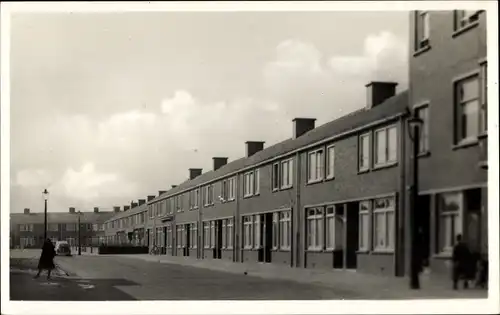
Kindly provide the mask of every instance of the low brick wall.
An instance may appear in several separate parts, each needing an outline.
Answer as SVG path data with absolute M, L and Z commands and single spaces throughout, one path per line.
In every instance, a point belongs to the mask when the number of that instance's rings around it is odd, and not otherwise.
M 146 246 L 102 246 L 98 248 L 98 253 L 102 255 L 105 254 L 105 255 L 114 254 L 148 254 L 150 249 Z

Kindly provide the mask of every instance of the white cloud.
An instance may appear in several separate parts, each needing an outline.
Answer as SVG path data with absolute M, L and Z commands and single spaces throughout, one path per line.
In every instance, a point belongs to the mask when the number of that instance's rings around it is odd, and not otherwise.
M 28 187 L 47 187 L 51 183 L 53 179 L 51 174 L 47 170 L 39 169 L 31 170 L 33 169 L 25 169 L 17 172 L 16 177 L 14 184 L 19 186 Z

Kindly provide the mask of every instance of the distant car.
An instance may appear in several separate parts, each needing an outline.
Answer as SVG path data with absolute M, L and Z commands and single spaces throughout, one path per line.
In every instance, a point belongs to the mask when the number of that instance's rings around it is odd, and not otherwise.
M 55 246 L 55 250 L 57 255 L 62 255 L 71 256 L 71 250 L 69 245 L 68 242 L 64 241 L 57 241 Z

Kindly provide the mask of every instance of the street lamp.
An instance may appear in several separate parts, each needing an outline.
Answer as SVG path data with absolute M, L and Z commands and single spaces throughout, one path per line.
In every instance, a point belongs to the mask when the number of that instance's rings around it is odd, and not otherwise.
M 80 211 L 77 212 L 78 218 L 78 255 L 81 255 L 81 221 L 80 216 L 81 218 L 82 212 Z
M 420 289 L 419 275 L 421 264 L 420 256 L 418 253 L 418 249 L 420 245 L 418 233 L 418 225 L 420 224 L 416 219 L 416 206 L 418 198 L 418 156 L 420 149 L 420 134 L 422 129 L 423 121 L 418 115 L 416 111 L 414 111 L 413 116 L 408 121 L 409 136 L 413 143 L 412 156 L 412 183 L 411 188 L 410 211 L 409 218 L 410 216 L 411 251 L 410 264 L 410 285 L 411 289 Z
M 44 241 L 43 239 L 44 243 L 47 238 L 47 205 L 48 197 L 49 193 L 47 189 L 45 189 L 42 193 L 44 200 Z

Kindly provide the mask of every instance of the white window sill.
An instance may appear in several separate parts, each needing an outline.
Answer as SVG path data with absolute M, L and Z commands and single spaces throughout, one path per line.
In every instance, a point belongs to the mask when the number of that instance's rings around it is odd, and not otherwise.
M 362 248 L 358 250 L 355 252 L 358 254 L 368 254 L 370 252 L 368 248 Z
M 293 185 L 288 185 L 290 186 L 283 186 L 279 189 L 282 190 L 286 190 L 294 188 L 293 187 Z
M 370 170 L 370 169 L 368 166 L 367 168 L 359 169 L 358 170 L 358 174 L 368 173 Z
M 321 248 L 307 248 L 307 250 L 305 251 L 310 252 L 316 252 L 320 253 L 318 252 L 323 252 L 323 249 Z
M 319 178 L 321 179 L 308 180 L 307 185 L 310 185 L 320 183 L 323 181 L 323 178 Z
M 382 248 L 375 248 L 372 252 L 372 254 L 394 254 L 394 249 Z
M 479 20 L 472 22 L 454 31 L 454 32 L 452 35 L 453 39 L 454 38 L 478 26 L 479 24 Z
M 397 165 L 399 163 L 396 161 L 393 161 L 389 162 L 377 164 L 374 165 L 373 170 L 378 170 L 393 167 Z
M 460 141 L 456 144 L 452 146 L 452 150 L 456 150 L 473 146 L 478 145 L 479 143 L 478 139 L 476 137 L 472 138 L 473 137 L 465 139 L 464 139 Z
M 430 46 L 429 40 L 427 44 L 427 45 L 424 46 L 414 51 L 413 56 L 416 57 L 422 54 L 431 49 L 431 44 Z

